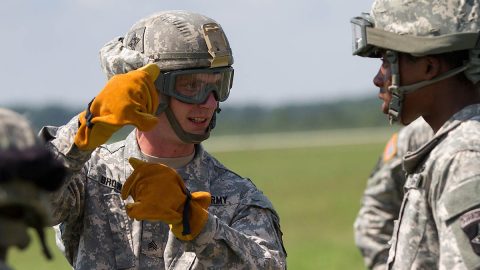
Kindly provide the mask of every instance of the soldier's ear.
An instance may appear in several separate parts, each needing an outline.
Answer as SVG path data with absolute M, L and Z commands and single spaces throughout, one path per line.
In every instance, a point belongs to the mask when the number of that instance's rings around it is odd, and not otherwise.
M 425 80 L 430 80 L 438 76 L 442 73 L 442 63 L 438 57 L 430 56 L 426 56 L 421 58 L 425 66 L 424 70 L 423 68 Z

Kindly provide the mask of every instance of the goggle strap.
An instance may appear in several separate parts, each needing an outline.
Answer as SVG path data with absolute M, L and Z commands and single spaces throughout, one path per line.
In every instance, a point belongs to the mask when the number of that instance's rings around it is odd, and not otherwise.
M 387 50 L 386 54 L 386 58 L 390 65 L 391 69 L 391 84 L 388 88 L 388 90 L 392 95 L 389 105 L 388 115 L 389 117 L 389 121 L 391 125 L 396 122 L 401 122 L 401 117 L 403 102 L 403 93 L 399 91 L 400 78 L 399 67 L 399 59 L 398 52 L 391 50 Z
M 196 52 L 198 53 L 171 53 L 153 54 L 149 56 L 149 61 L 151 62 L 155 62 L 171 60 L 175 60 L 188 59 L 186 60 L 195 59 L 207 59 L 211 56 L 210 55 L 209 53 L 200 53 Z

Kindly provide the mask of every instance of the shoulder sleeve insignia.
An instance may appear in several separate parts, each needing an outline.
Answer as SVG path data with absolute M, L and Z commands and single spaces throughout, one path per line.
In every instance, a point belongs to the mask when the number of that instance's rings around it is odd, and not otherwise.
M 397 152 L 397 147 L 398 135 L 396 132 L 389 140 L 386 145 L 383 154 L 383 162 L 386 163 L 390 161 L 396 154 Z
M 460 218 L 460 226 L 465 233 L 468 237 L 473 250 L 477 255 L 480 255 L 480 234 L 479 230 L 480 220 L 480 209 L 475 209 L 463 214 Z

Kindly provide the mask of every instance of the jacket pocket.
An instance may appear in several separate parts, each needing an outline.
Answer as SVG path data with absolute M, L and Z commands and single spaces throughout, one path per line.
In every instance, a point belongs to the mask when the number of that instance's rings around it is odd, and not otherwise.
M 179 257 L 174 259 L 167 269 L 172 270 L 179 270 L 190 269 L 199 268 L 197 267 L 193 267 L 193 265 L 196 259 L 196 254 L 192 252 L 183 252 Z
M 463 262 L 467 269 L 480 269 L 480 245 L 478 241 L 480 237 L 479 223 L 480 207 L 480 199 L 478 195 L 480 190 L 480 180 L 474 178 L 463 183 L 447 193 L 444 194 L 440 202 L 444 206 L 445 210 L 440 217 L 451 231 L 456 245 Z M 446 242 L 445 239 L 442 244 Z
M 398 228 L 399 220 L 394 220 L 394 225 L 392 238 L 390 239 L 388 243 L 390 247 L 388 256 L 387 265 L 389 265 L 394 261 L 395 255 L 396 246 L 397 242 Z
M 119 193 L 111 193 L 109 194 L 104 194 L 104 199 L 108 208 L 108 219 L 112 237 L 113 249 L 117 268 L 122 269 L 130 268 L 135 266 L 135 258 L 132 247 L 131 230 L 129 224 L 127 215 L 124 209 L 124 205 Z
M 164 244 L 167 241 L 169 233 L 169 226 L 161 222 L 142 221 L 142 234 L 140 246 L 140 252 L 151 259 L 155 259 L 160 260 L 164 255 Z
M 389 268 L 399 268 L 395 265 L 399 263 L 402 269 L 411 269 L 416 261 L 420 251 L 424 235 L 426 230 L 428 206 L 425 196 L 425 191 L 418 189 L 409 189 L 405 195 L 404 202 L 399 216 L 399 220 L 395 223 L 396 228 L 392 240 L 392 245 L 389 254 L 388 264 Z

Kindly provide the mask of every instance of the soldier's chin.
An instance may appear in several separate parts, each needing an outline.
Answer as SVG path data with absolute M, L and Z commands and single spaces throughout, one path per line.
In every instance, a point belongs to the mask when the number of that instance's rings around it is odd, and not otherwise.
M 203 136 L 207 133 L 205 132 L 196 132 L 192 133 L 192 134 L 200 136 Z
M 187 130 L 188 133 L 196 135 L 205 135 L 207 133 L 207 129 L 203 129 L 199 130 L 200 129 L 197 129 L 193 130 Z

